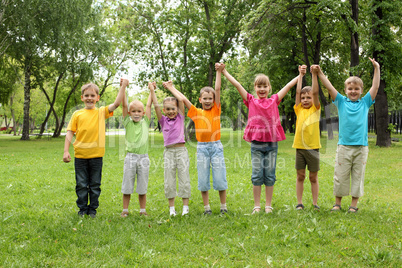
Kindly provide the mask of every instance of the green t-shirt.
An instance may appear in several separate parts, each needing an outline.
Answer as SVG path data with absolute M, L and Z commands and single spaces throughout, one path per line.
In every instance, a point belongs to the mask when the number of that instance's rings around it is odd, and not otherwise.
M 148 143 L 149 129 L 150 121 L 147 116 L 144 116 L 142 120 L 136 123 L 131 118 L 128 114 L 124 119 L 123 124 L 125 128 L 125 136 L 126 152 L 138 154 L 148 154 Z

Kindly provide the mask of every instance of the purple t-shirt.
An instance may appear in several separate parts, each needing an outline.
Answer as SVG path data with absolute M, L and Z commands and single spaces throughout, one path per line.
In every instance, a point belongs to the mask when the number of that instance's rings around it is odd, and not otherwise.
M 270 98 L 260 99 L 256 99 L 253 95 L 248 93 L 247 96 L 247 100 L 248 101 L 244 100 L 244 104 L 249 108 L 248 122 L 244 134 L 244 140 L 249 142 L 253 141 L 266 142 L 276 142 L 281 141 L 286 139 L 284 131 L 281 125 L 280 120 L 278 106 L 280 102 L 277 94 L 273 94 Z
M 184 117 L 182 114 L 178 113 L 176 117 L 174 119 L 170 119 L 166 116 L 163 115 L 159 122 L 161 126 L 163 134 L 164 140 L 164 145 L 165 147 L 171 145 L 179 143 L 185 143 L 184 132 Z

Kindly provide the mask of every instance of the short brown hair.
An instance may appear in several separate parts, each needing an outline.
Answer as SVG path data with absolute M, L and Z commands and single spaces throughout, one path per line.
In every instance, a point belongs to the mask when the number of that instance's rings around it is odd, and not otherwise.
M 306 86 L 302 88 L 300 93 L 302 94 L 307 93 L 312 91 L 312 87 L 310 86 Z
M 99 94 L 99 89 L 97 85 L 93 83 L 89 83 L 84 85 L 81 87 L 81 95 L 83 95 L 85 91 L 85 90 L 89 89 L 93 89 L 96 93 L 98 96 Z
M 345 83 L 345 90 L 347 86 L 347 85 L 351 83 L 355 83 L 359 85 L 363 91 L 363 83 L 362 79 L 356 76 L 352 76 L 346 79 L 344 85 Z
M 203 93 L 205 92 L 210 93 L 212 92 L 215 99 L 215 91 L 212 87 L 206 86 L 208 87 L 203 87 L 200 91 L 200 98 L 201 98 Z

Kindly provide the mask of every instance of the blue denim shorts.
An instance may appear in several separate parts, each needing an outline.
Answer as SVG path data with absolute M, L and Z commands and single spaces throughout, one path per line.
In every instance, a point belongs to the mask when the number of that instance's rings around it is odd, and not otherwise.
M 251 181 L 254 186 L 262 186 L 260 185 L 272 186 L 275 184 L 276 178 L 275 171 L 276 173 L 276 163 L 278 147 L 278 142 L 272 142 L 258 143 L 252 142 L 251 145 L 252 171 Z
M 198 189 L 201 191 L 206 191 L 210 190 L 210 171 L 212 168 L 213 185 L 213 189 L 220 191 L 225 190 L 228 188 L 226 177 L 226 170 L 225 161 L 223 153 L 223 146 L 221 141 L 216 141 L 212 142 L 198 142 L 197 147 L 197 159 L 198 181 Z

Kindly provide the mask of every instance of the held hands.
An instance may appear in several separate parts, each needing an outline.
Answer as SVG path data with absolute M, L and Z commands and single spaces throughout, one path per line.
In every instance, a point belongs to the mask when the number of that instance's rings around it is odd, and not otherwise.
M 303 77 L 306 73 L 307 66 L 305 65 L 301 65 L 300 67 L 300 64 L 298 68 L 299 70 L 299 74 Z
M 169 90 L 170 91 L 174 88 L 173 83 L 171 80 L 167 81 L 162 83 L 163 87 Z
M 223 63 L 215 63 L 215 70 L 221 72 L 225 69 L 225 64 Z
M 310 70 L 311 73 L 314 74 L 318 75 L 321 71 L 320 66 L 318 65 L 311 65 Z
M 150 90 L 151 91 L 155 91 L 156 87 L 156 82 L 154 81 L 155 82 L 150 82 L 148 83 L 148 87 Z
M 129 80 L 128 79 L 120 78 L 120 87 L 125 86 L 123 87 L 127 87 L 129 84 Z

